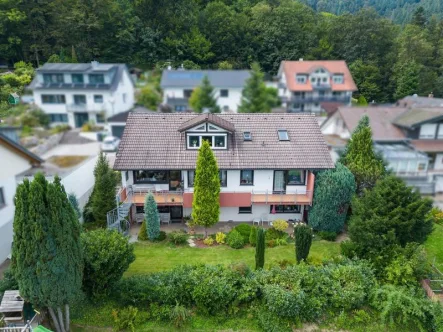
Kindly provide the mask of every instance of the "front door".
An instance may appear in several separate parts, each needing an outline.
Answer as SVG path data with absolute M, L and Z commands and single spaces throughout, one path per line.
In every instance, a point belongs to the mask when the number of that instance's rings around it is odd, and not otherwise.
M 286 190 L 286 171 L 274 171 L 274 180 L 273 191 L 279 193 L 284 193 Z
M 172 222 L 180 222 L 182 221 L 183 211 L 182 206 L 171 206 L 170 209 L 170 217 Z
M 86 123 L 89 121 L 88 113 L 74 113 L 75 127 L 77 128 L 81 127 Z

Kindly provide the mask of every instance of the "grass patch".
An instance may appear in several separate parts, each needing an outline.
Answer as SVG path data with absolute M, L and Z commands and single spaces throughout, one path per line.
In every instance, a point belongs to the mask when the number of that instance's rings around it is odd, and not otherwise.
M 129 276 L 137 274 L 144 274 L 172 269 L 176 266 L 184 264 L 219 264 L 228 265 L 235 263 L 243 262 L 252 268 L 255 266 L 255 248 L 251 247 L 236 250 L 224 245 L 207 248 L 193 248 L 186 246 L 175 247 L 166 242 L 158 243 L 152 243 L 147 242 L 135 244 L 135 252 L 136 260 L 131 264 L 125 276 Z M 339 255 L 340 251 L 340 244 L 321 240 L 313 242 L 308 258 L 314 262 L 320 262 L 324 259 L 333 257 Z M 266 248 L 265 257 L 265 268 L 268 268 L 280 261 L 285 260 L 295 263 L 295 251 L 293 243 L 288 245 L 271 248 Z
M 69 156 L 54 156 L 50 157 L 47 161 L 51 163 L 56 165 L 61 168 L 66 168 L 75 166 L 82 162 L 88 158 L 88 156 L 71 156 L 67 155 Z
M 435 258 L 435 264 L 437 268 L 441 271 L 443 271 L 443 226 L 434 223 L 434 229 L 431 235 L 430 235 L 425 243 L 425 248 L 427 252 L 429 261 L 433 263 Z

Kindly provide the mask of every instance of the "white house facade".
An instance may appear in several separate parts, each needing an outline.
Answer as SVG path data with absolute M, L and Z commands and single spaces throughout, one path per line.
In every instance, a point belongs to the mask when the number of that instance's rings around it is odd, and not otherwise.
M 288 112 L 306 112 L 319 113 L 322 111 L 324 103 L 337 103 L 343 105 L 350 105 L 352 94 L 357 88 L 345 61 L 305 61 L 301 59 L 298 61 L 282 61 L 278 73 L 278 88 L 279 96 L 282 102 L 282 106 L 286 108 Z
M 134 84 L 125 64 L 102 64 L 95 61 L 88 64 L 47 63 L 37 70 L 37 74 L 29 87 L 33 92 L 35 104 L 49 115 L 52 125 L 61 124 L 67 124 L 73 127 L 81 127 L 85 122 L 104 123 L 107 118 L 119 113 L 130 110 L 134 105 Z
M 142 214 L 145 196 L 149 192 L 153 194 L 158 206 L 159 212 L 173 222 L 181 222 L 183 218 L 191 215 L 194 188 L 195 168 L 198 151 L 203 141 L 209 142 L 218 163 L 220 183 L 220 221 L 245 222 L 245 221 L 282 219 L 291 220 L 307 220 L 308 210 L 312 203 L 315 177 L 314 170 L 334 168 L 315 116 L 310 115 L 282 114 L 149 114 L 131 113 L 127 120 L 125 130 L 113 168 L 122 172 L 122 188 L 119 195 L 120 201 L 131 205 L 133 217 Z M 139 135 L 141 131 L 147 135 Z
M 0 177 L 0 264 L 4 262 L 11 253 L 11 249 L 13 237 L 14 200 L 17 184 L 16 176 L 34 166 L 39 166 L 43 161 L 39 158 L 4 135 L 0 134 L 0 154 L 2 162 Z
M 245 70 L 164 70 L 162 76 L 161 83 L 161 87 L 163 91 L 163 104 L 169 105 L 174 111 L 181 112 L 191 109 L 189 105 L 189 99 L 194 89 L 200 85 L 204 77 L 207 76 L 211 84 L 214 88 L 214 96 L 222 112 L 236 112 L 241 102 L 242 93 L 246 80 L 250 76 L 250 72 Z

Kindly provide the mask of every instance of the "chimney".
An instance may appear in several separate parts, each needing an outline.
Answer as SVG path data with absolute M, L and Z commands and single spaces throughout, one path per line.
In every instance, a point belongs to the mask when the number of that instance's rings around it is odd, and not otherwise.
M 433 98 L 434 96 L 432 91 L 428 96 L 429 98 Z
M 303 58 L 299 58 L 299 61 L 302 62 L 303 60 Z
M 91 66 L 94 68 L 98 67 L 99 63 L 100 62 L 93 60 L 95 61 L 91 61 Z

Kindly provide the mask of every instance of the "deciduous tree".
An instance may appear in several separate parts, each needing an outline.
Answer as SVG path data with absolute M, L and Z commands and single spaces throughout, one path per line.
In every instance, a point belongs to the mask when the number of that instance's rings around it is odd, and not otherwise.
M 192 208 L 192 218 L 196 224 L 205 227 L 205 237 L 207 237 L 207 228 L 213 226 L 219 221 L 220 207 L 219 199 L 220 189 L 220 183 L 219 172 L 216 160 L 208 142 L 203 140 L 203 143 L 199 150 L 196 167 L 194 185 L 194 190 Z

